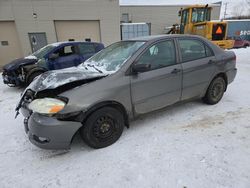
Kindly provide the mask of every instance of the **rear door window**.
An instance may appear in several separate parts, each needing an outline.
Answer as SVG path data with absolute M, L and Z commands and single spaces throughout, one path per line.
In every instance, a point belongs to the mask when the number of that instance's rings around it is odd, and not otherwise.
M 58 49 L 53 53 L 58 55 L 58 57 L 63 57 L 71 55 L 76 54 L 76 47 L 73 45 L 66 45 L 68 46 L 64 46 Z
M 65 46 L 64 49 L 64 53 L 67 57 L 67 55 L 71 55 L 75 53 L 74 46 Z
M 83 43 L 85 44 L 80 44 L 78 45 L 79 49 L 79 53 L 82 55 L 93 54 L 95 53 L 95 48 L 94 44 L 89 44 L 91 43 L 87 44 L 89 43 Z
M 205 46 L 201 41 L 193 39 L 178 39 L 179 43 L 180 50 L 181 54 L 182 62 L 185 62 L 190 61 L 207 57 L 206 50 Z M 208 55 L 211 55 L 212 52 L 208 50 L 207 50 Z
M 214 54 L 212 50 L 206 45 L 205 44 L 206 54 L 207 57 L 214 56 Z

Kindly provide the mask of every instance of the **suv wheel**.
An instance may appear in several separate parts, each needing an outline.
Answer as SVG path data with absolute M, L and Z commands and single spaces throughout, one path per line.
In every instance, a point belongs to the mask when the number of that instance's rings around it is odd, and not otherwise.
M 123 131 L 124 125 L 124 119 L 122 113 L 114 108 L 110 107 L 104 107 L 97 110 L 90 115 L 85 122 L 83 126 L 80 130 L 80 134 L 82 138 L 85 142 L 88 145 L 93 148 L 101 148 L 106 147 L 112 144 L 117 141 L 120 137 Z
M 224 78 L 220 77 L 218 77 L 214 79 L 210 84 L 208 89 L 207 90 L 206 94 L 203 98 L 203 101 L 208 104 L 212 104 L 211 105 L 215 104 L 219 102 L 223 96 L 226 86 L 226 84 Z
M 28 85 L 38 76 L 44 72 L 38 71 L 33 73 L 32 73 L 28 76 L 27 81 L 27 85 Z

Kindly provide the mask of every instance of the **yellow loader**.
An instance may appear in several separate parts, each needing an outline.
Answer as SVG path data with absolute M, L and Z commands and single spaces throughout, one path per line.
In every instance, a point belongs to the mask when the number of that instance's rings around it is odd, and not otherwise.
M 227 34 L 227 22 L 221 21 L 211 21 L 211 13 L 212 7 L 207 5 L 196 5 L 192 6 L 189 6 L 179 11 L 179 16 L 181 16 L 181 21 L 179 27 L 178 24 L 174 24 L 170 31 L 167 33 L 191 34 L 203 36 L 219 46 L 224 49 L 228 49 L 233 48 L 234 44 L 234 40 L 229 40 L 226 38 Z

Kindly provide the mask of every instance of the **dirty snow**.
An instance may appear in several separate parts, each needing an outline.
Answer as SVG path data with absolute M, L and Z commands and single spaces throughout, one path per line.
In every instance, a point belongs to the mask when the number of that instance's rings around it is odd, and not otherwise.
M 32 187 L 115 187 L 162 187 L 167 188 L 182 187 L 209 188 L 213 187 L 228 188 L 250 188 L 250 96 L 250 60 L 250 48 L 236 50 L 238 74 L 234 83 L 230 85 L 221 102 L 213 106 L 205 105 L 198 100 L 175 106 L 143 117 L 131 123 L 131 128 L 125 130 L 118 142 L 107 148 L 96 150 L 89 148 L 83 143 L 78 134 L 73 143 L 71 150 L 51 151 L 39 149 L 28 141 L 22 125 L 22 117 L 14 118 L 14 109 L 22 90 L 15 88 L 10 88 L 0 83 L 0 115 L 1 119 L 0 128 L 0 141 L 1 145 L 0 156 L 0 187 L 23 187 L 27 188 Z

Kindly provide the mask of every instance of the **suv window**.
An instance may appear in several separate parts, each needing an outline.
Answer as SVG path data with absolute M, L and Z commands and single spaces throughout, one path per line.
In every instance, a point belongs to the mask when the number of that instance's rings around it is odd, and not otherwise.
M 206 53 L 205 45 L 201 42 L 199 40 L 191 39 L 180 39 L 178 40 L 179 42 L 180 50 L 181 52 L 182 62 L 185 62 L 194 60 L 202 58 L 205 58 L 207 56 Z
M 143 54 L 137 62 L 139 64 L 150 64 L 151 66 L 151 70 L 160 68 L 176 64 L 176 60 L 175 47 L 174 42 L 169 40 L 170 41 L 166 41 L 160 42 L 152 46 L 148 49 Z
M 95 53 L 95 46 L 92 44 L 85 43 L 83 44 L 79 44 L 79 53 L 82 55 L 87 54 L 91 54 Z
M 67 45 L 69 46 L 65 46 L 58 49 L 54 52 L 54 54 L 58 54 L 59 57 L 64 57 L 70 55 L 72 55 L 76 53 L 75 46 L 71 45 Z

